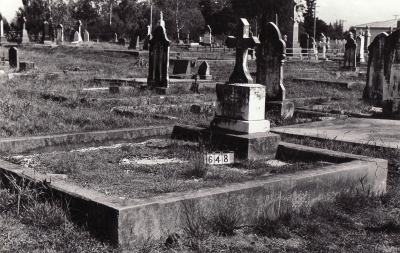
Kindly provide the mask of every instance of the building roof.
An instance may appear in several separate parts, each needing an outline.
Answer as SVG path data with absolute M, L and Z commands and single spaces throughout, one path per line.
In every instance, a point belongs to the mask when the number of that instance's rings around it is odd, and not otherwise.
M 391 19 L 393 20 L 383 21 L 378 21 L 364 24 L 352 26 L 352 27 L 357 28 L 366 28 L 366 26 L 369 26 L 371 28 L 385 28 L 389 29 L 391 27 L 396 28 L 397 26 L 397 22 L 400 21 L 400 19 Z

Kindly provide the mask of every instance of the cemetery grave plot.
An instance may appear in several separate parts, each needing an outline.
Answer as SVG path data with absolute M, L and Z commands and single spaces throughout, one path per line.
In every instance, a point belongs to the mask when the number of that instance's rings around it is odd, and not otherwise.
M 116 196 L 123 199 L 127 198 L 134 199 L 151 197 L 170 192 L 181 192 L 203 188 L 218 187 L 228 184 L 243 182 L 261 177 L 267 177 L 275 175 L 293 173 L 306 170 L 318 169 L 326 166 L 336 164 L 331 161 L 292 161 L 276 160 L 246 161 L 237 161 L 233 164 L 215 165 L 205 165 L 205 153 L 200 151 L 199 143 L 157 139 L 152 139 L 141 143 L 121 144 L 61 152 L 44 153 L 26 156 L 20 155 L 3 157 L 6 160 L 30 168 L 39 173 L 46 174 L 58 178 L 63 178 L 70 183 L 95 190 L 101 194 Z

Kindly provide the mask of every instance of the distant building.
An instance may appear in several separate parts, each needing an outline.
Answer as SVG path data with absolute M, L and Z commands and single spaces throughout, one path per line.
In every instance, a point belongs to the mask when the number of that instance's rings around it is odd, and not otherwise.
M 382 32 L 388 32 L 391 26 L 394 30 L 400 28 L 400 19 L 391 19 L 393 20 L 384 21 L 380 21 L 363 24 L 350 27 L 350 29 L 356 29 L 357 33 L 354 37 L 358 36 L 361 28 L 364 33 L 367 29 L 367 25 L 370 29 L 371 37 L 370 42 L 372 42 L 376 36 Z

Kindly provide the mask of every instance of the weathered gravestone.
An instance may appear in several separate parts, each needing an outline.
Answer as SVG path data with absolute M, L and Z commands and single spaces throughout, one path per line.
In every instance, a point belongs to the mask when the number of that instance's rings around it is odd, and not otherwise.
M 42 43 L 47 44 L 51 44 L 52 42 L 50 38 L 49 22 L 45 21 L 43 23 L 43 32 Z
M 172 75 L 168 76 L 171 78 L 176 79 L 190 79 L 191 77 L 191 60 L 187 59 L 180 59 L 178 60 L 174 60 L 174 66 Z
M 326 54 L 327 40 L 324 34 L 322 32 L 321 36 L 321 40 L 320 45 L 322 48 L 322 59 L 326 59 Z
M 249 72 L 248 67 L 247 59 L 248 55 L 248 49 L 260 44 L 260 43 L 257 37 L 250 37 L 250 31 L 249 24 L 247 20 L 241 17 L 239 25 L 238 36 L 236 37 L 230 36 L 226 39 L 225 43 L 228 48 L 236 48 L 236 58 L 235 67 L 233 72 L 229 79 L 229 83 L 248 83 L 250 84 L 254 82 Z
M 117 43 L 118 43 L 118 37 L 116 32 L 114 35 L 114 42 Z
M 270 111 L 277 111 L 282 118 L 292 117 L 294 112 L 294 105 L 292 102 L 285 100 L 286 91 L 283 84 L 283 66 L 285 59 L 286 45 L 282 38 L 279 30 L 274 23 L 270 22 L 268 24 L 263 16 L 260 37 L 261 46 L 260 44 L 257 48 L 256 54 L 257 60 L 257 75 L 256 82 L 265 86 L 266 88 L 266 100 L 265 109 L 267 114 Z
M 129 49 L 137 50 L 141 49 L 139 47 L 139 36 L 134 36 L 132 37 L 131 38 L 130 44 L 128 48 Z
M 301 52 L 301 56 L 308 56 L 308 51 L 309 39 L 309 35 L 306 33 L 300 35 L 300 42 Z
M 64 40 L 64 34 L 63 27 L 60 23 L 57 27 L 57 43 L 59 44 L 63 44 Z
M 378 106 L 382 106 L 384 112 L 395 114 L 399 114 L 400 112 L 400 64 L 400 30 L 398 30 L 389 35 L 386 33 L 381 33 L 376 37 L 368 48 L 369 54 L 366 85 L 363 92 L 363 99 L 371 99 L 375 101 Z
M 8 42 L 5 36 L 4 36 L 3 21 L 1 18 L 0 23 L 0 45 L 5 44 L 9 43 Z
M 21 44 L 31 43 L 30 42 L 30 41 L 28 33 L 25 27 L 26 23 L 26 19 L 24 16 L 23 21 L 23 25 L 21 39 Z
M 200 79 L 205 80 L 210 80 L 212 79 L 212 75 L 210 75 L 210 69 L 209 64 L 205 61 L 201 63 L 198 70 L 198 75 Z
M 89 42 L 90 41 L 89 34 L 87 30 L 85 30 L 84 33 L 84 42 Z
M 9 50 L 9 62 L 10 68 L 17 68 L 18 71 L 19 65 L 19 60 L 18 49 L 14 47 L 11 47 Z
M 152 38 L 149 42 L 150 46 L 149 51 L 149 72 L 147 82 L 148 85 L 154 87 L 163 89 L 167 90 L 169 83 L 169 76 L 168 72 L 169 68 L 169 60 L 170 42 L 167 37 L 165 26 L 165 21 L 164 23 L 162 12 L 161 12 L 159 21 L 157 26 L 154 31 Z
M 356 68 L 356 50 L 357 46 L 356 42 L 353 37 L 353 35 L 350 31 L 347 40 L 345 46 L 344 65 L 344 69 L 345 68 L 349 69 Z

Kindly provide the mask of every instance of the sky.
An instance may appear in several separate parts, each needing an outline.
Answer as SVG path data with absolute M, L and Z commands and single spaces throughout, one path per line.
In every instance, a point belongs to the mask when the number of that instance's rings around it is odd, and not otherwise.
M 363 24 L 378 21 L 383 21 L 395 19 L 394 15 L 398 15 L 397 19 L 400 19 L 400 0 L 317 0 L 317 17 L 323 20 L 328 24 L 337 20 L 345 20 L 344 25 L 344 30 L 348 30 L 350 26 Z M 15 17 L 15 13 L 19 7 L 22 7 L 22 0 L 0 0 L 0 11 L 7 20 L 10 21 Z

